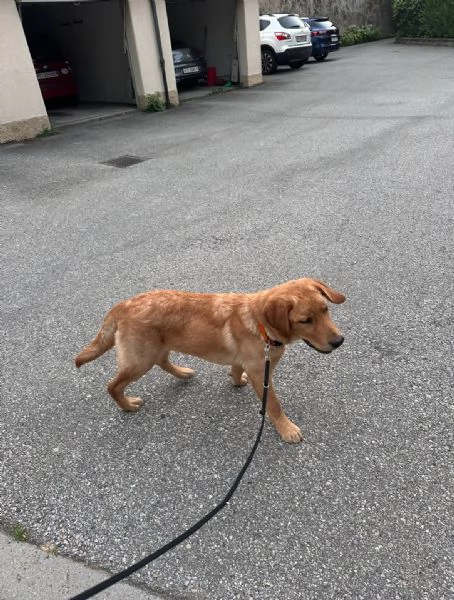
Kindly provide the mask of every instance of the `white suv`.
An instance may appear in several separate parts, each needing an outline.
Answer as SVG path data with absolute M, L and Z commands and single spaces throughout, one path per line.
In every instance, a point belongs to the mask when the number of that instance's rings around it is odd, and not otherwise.
M 264 14 L 260 16 L 260 31 L 262 66 L 262 73 L 265 75 L 271 74 L 277 70 L 278 65 L 287 65 L 294 69 L 298 69 L 308 60 L 311 55 L 312 47 L 310 30 L 306 23 L 296 14 Z

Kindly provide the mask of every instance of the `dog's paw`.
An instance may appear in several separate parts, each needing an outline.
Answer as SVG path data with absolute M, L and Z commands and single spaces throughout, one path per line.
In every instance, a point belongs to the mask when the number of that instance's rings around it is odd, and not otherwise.
M 234 379 L 232 382 L 235 387 L 240 387 L 244 386 L 248 384 L 248 378 L 246 373 L 243 373 L 240 378 L 240 379 L 236 381 Z
M 143 400 L 139 397 L 125 397 L 125 400 L 122 407 L 124 411 L 132 412 L 136 412 L 140 407 L 143 403 Z
M 179 375 L 180 379 L 190 379 L 194 377 L 195 376 L 195 372 L 193 369 L 185 367 L 178 367 Z
M 291 421 L 287 419 L 284 423 L 278 424 L 276 426 L 277 431 L 281 436 L 284 441 L 288 443 L 299 443 L 303 440 L 303 436 L 300 428 Z
M 232 369 L 229 370 L 229 375 L 232 379 L 232 382 L 233 386 L 238 387 L 244 386 L 248 384 L 248 377 L 246 373 L 244 371 L 239 377 L 235 374 L 233 374 Z

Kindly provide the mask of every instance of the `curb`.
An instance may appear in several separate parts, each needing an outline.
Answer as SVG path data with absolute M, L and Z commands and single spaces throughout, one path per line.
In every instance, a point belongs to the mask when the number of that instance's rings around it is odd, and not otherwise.
M 0 531 L 0 600 L 65 600 L 87 589 L 108 578 L 111 574 L 99 569 L 94 569 L 72 559 L 50 554 L 29 543 L 16 541 Z M 125 583 L 118 583 L 97 596 L 101 600 L 161 600 L 163 599 L 139 587 Z
M 408 44 L 428 46 L 443 47 L 454 47 L 454 38 L 428 38 L 404 37 L 396 38 L 395 43 L 404 44 Z

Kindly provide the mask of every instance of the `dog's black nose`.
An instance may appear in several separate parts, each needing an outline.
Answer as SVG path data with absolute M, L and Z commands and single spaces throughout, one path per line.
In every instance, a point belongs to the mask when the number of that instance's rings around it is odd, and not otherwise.
M 341 336 L 338 336 L 332 340 L 331 339 L 330 344 L 334 349 L 339 347 L 343 344 L 344 340 L 344 337 L 340 335 Z

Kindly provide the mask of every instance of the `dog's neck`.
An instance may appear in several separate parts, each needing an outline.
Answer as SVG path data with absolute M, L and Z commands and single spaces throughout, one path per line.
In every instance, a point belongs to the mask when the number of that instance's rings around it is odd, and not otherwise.
M 266 344 L 268 344 L 273 347 L 280 347 L 284 345 L 283 343 L 277 340 L 270 338 L 264 326 L 261 322 L 258 322 L 258 329 Z

